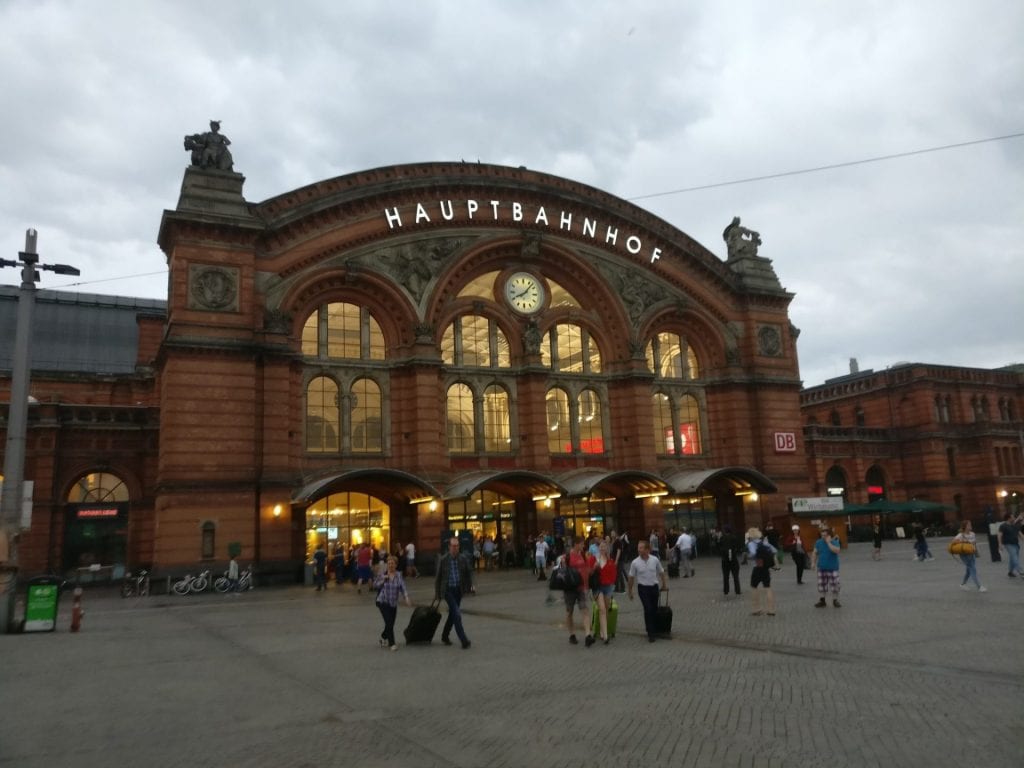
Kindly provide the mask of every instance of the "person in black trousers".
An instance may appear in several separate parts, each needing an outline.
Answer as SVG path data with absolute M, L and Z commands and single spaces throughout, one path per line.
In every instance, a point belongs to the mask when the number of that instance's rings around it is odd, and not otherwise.
M 731 526 L 725 525 L 719 544 L 719 549 L 723 579 L 723 591 L 726 596 L 730 591 L 729 579 L 731 573 L 735 595 L 741 595 L 739 576 L 740 559 L 744 550 L 738 538 L 733 532 Z
M 450 633 L 453 626 L 464 650 L 472 644 L 465 633 L 462 622 L 460 606 L 462 597 L 466 592 L 476 593 L 472 581 L 472 570 L 468 558 L 459 553 L 459 541 L 455 535 L 448 540 L 448 552 L 440 559 L 435 579 L 435 597 L 446 602 L 448 609 L 448 616 L 442 631 L 442 642 L 446 645 L 451 645 Z

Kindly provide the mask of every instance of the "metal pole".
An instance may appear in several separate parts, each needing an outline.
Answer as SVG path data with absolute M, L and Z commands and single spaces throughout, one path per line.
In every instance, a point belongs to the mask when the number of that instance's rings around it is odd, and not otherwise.
M 19 254 L 22 264 L 22 280 L 19 295 L 14 353 L 12 363 L 11 395 L 9 404 L 2 495 L 0 499 L 0 518 L 8 549 L 7 560 L 0 575 L 0 632 L 13 632 L 14 610 L 18 564 L 18 539 L 22 505 L 30 368 L 30 336 L 35 300 L 35 282 L 38 277 L 35 266 L 38 261 L 36 246 L 37 233 L 33 228 L 26 231 L 25 251 Z

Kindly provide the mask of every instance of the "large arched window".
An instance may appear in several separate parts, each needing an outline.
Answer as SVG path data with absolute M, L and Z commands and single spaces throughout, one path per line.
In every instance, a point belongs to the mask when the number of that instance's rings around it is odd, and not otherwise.
M 654 439 L 656 452 L 660 455 L 695 455 L 703 452 L 700 407 L 696 397 L 687 394 L 676 396 L 657 391 L 652 398 L 652 406 L 655 429 Z
M 559 323 L 543 335 L 541 346 L 542 363 L 555 371 L 582 374 L 600 373 L 602 369 L 602 358 L 598 345 L 590 336 L 587 330 L 575 324 L 567 323 Z
M 678 334 L 670 332 L 663 332 L 655 335 L 648 343 L 646 353 L 649 368 L 658 378 L 689 380 L 697 380 L 700 376 L 699 362 L 695 353 Z
M 351 409 L 352 439 L 351 443 L 353 453 L 363 453 L 380 452 L 383 447 L 382 399 L 379 385 L 370 378 L 362 378 L 355 381 L 352 386 Z
M 579 445 L 581 453 L 604 453 L 603 427 L 602 422 L 601 401 L 597 392 L 591 389 L 584 389 L 580 394 L 577 405 L 577 421 L 579 425 Z
M 503 387 L 496 385 L 492 385 L 485 388 L 483 402 L 483 427 L 484 451 L 492 453 L 507 453 L 511 451 L 511 435 L 510 422 L 509 395 Z
M 450 453 L 472 453 L 475 449 L 475 425 L 473 399 L 473 393 L 470 387 L 463 383 L 455 383 L 448 388 L 446 400 L 447 444 Z
M 572 443 L 568 393 L 563 389 L 556 387 L 548 390 L 546 397 L 546 411 L 548 434 L 548 445 L 550 453 L 572 453 Z
M 331 378 L 319 375 L 308 383 L 306 395 L 306 450 L 310 452 L 336 452 L 340 450 L 340 413 L 338 384 Z
M 72 487 L 67 498 L 68 503 L 126 502 L 130 500 L 127 487 L 121 479 L 114 474 L 100 472 L 83 475 Z
M 442 360 L 446 365 L 473 367 L 506 368 L 511 366 L 508 339 L 494 320 L 480 315 L 465 315 L 457 318 L 445 330 L 442 336 L 441 347 Z
M 326 359 L 384 360 L 385 356 L 384 338 L 380 327 L 367 308 L 344 302 L 335 302 L 322 305 L 307 318 L 302 334 L 302 351 L 305 356 Z

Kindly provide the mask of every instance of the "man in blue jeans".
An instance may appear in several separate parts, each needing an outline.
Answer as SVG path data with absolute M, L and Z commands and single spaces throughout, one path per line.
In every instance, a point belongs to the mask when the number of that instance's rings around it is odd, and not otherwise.
M 442 632 L 442 642 L 446 645 L 451 645 L 450 633 L 453 626 L 464 650 L 472 644 L 464 632 L 460 607 L 462 595 L 467 592 L 476 593 L 472 583 L 472 569 L 467 558 L 460 554 L 458 537 L 453 535 L 448 542 L 448 552 L 440 559 L 435 580 L 435 597 L 446 602 L 448 609 L 448 616 Z
M 999 526 L 1000 543 L 1007 553 L 1009 561 L 1008 577 L 1016 577 L 1021 574 L 1020 561 L 1020 550 L 1021 516 L 1014 518 L 1011 513 L 1005 513 L 1004 522 Z

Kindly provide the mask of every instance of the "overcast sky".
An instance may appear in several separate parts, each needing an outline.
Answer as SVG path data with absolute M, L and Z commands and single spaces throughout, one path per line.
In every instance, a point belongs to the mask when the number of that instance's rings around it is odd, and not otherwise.
M 490 2 L 343 2 L 336 0 L 273 2 L 63 2 L 0 0 L 0 258 L 18 258 L 28 226 L 38 229 L 41 259 L 78 266 L 82 292 L 166 298 L 166 260 L 155 243 L 162 210 L 175 207 L 187 158 L 181 138 L 220 118 L 249 201 L 260 201 L 321 179 L 390 164 L 461 159 L 527 167 L 587 183 L 641 205 L 725 258 L 721 232 L 735 214 L 762 235 L 761 255 L 770 258 L 783 286 L 796 295 L 790 307 L 806 386 L 848 373 L 850 357 L 877 371 L 902 361 L 986 367 L 1024 361 L 1024 136 L 818 172 L 660 195 L 668 192 L 1024 133 L 1024 4 L 1017 0 L 889 2 L 560 2 L 553 0 Z M 69 287 L 71 279 L 43 272 L 40 288 Z M 0 284 L 18 284 L 17 270 L 3 269 Z

